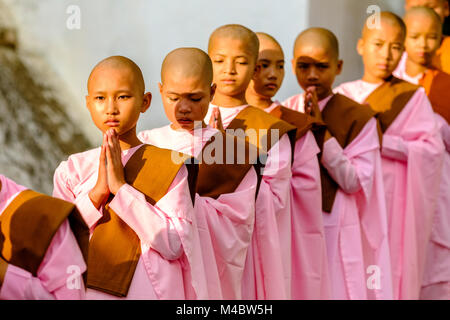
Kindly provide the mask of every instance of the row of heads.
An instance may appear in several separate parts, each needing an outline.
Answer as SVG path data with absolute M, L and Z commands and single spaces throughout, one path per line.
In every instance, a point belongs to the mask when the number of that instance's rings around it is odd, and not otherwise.
M 162 63 L 160 89 L 166 114 L 172 123 L 177 122 L 184 110 L 177 110 L 181 100 L 188 100 L 191 105 L 196 104 L 203 105 L 197 113 L 189 116 L 193 121 L 203 119 L 209 104 L 215 96 L 217 105 L 226 106 L 227 102 L 238 101 L 244 102 L 249 95 L 272 98 L 280 88 L 284 75 L 284 52 L 275 38 L 265 33 L 255 32 L 244 26 L 236 24 L 228 24 L 218 28 L 210 35 L 207 53 L 197 48 L 179 48 L 172 51 L 167 55 Z M 380 12 L 378 27 L 371 28 L 367 22 L 363 25 L 362 34 L 357 45 L 357 50 L 364 62 L 364 79 L 370 82 L 378 82 L 390 76 L 399 62 L 404 49 L 405 38 L 409 29 L 436 33 L 436 44 L 440 42 L 442 26 L 441 18 L 432 9 L 425 7 L 414 7 L 407 11 L 403 20 L 392 12 Z M 339 59 L 339 46 L 337 37 L 329 30 L 322 28 L 309 28 L 298 35 L 294 42 L 292 64 L 293 70 L 301 87 L 305 90 L 309 87 L 315 87 L 319 100 L 330 95 L 335 77 L 342 71 L 343 61 Z M 101 105 L 106 101 L 104 94 L 107 90 L 108 85 L 117 88 L 127 87 L 127 91 L 133 91 L 136 96 L 144 96 L 140 100 L 144 105 L 141 112 L 145 111 L 151 103 L 151 93 L 145 93 L 144 80 L 140 68 L 130 59 L 120 56 L 113 56 L 103 60 L 95 66 L 89 77 L 87 103 L 90 110 L 94 104 Z M 119 83 L 125 80 L 130 84 Z M 128 99 L 129 95 L 125 95 L 123 99 Z

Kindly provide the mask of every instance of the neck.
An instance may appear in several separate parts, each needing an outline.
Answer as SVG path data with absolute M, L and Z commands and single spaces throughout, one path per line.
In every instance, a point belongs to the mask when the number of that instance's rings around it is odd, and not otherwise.
M 134 127 L 134 128 L 123 134 L 119 136 L 119 143 L 122 151 L 123 150 L 127 150 L 134 147 L 139 145 L 143 143 L 138 139 L 138 138 L 136 134 L 136 127 Z
M 328 91 L 327 91 L 320 95 L 318 95 L 318 101 L 321 101 L 326 98 L 333 94 L 333 92 L 331 88 L 329 88 Z
M 363 77 L 362 80 L 369 83 L 375 83 L 373 84 L 383 83 L 385 81 L 384 79 L 373 76 L 370 74 L 366 72 L 365 72 Z
M 213 104 L 217 106 L 228 108 L 235 107 L 248 104 L 247 103 L 247 101 L 245 97 L 245 90 L 244 92 L 231 96 L 225 95 L 218 92 L 216 92 L 212 101 L 212 105 Z
M 255 92 L 251 92 L 250 88 L 249 88 L 246 93 L 246 99 L 249 104 L 253 106 L 261 109 L 265 109 L 271 106 L 273 103 L 272 97 L 264 96 L 259 94 Z
M 408 58 L 406 61 L 405 66 L 405 70 L 407 75 L 411 77 L 414 77 L 425 72 L 428 68 L 428 66 L 424 65 L 418 64 L 412 61 Z

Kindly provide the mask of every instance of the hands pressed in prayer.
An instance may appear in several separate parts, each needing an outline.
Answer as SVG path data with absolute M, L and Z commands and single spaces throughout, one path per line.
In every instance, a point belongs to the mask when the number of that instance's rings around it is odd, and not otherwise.
M 96 208 L 99 209 L 102 204 L 106 201 L 109 196 L 110 192 L 107 179 L 106 159 L 107 137 L 106 132 L 103 136 L 103 144 L 102 142 L 100 157 L 99 162 L 99 166 L 97 182 L 93 189 L 89 193 L 89 197 Z
M 126 183 L 124 176 L 124 170 L 121 157 L 121 148 L 119 142 L 118 135 L 114 129 L 110 129 L 105 133 L 106 137 L 106 167 L 107 179 L 108 187 L 111 193 L 116 194 L 120 187 Z
M 213 109 L 209 123 L 209 125 L 213 128 L 224 131 L 224 129 L 221 117 L 220 111 L 218 107 L 214 107 Z
M 318 99 L 315 87 L 311 86 L 306 89 L 305 94 L 304 102 L 305 108 L 305 113 L 313 117 L 317 120 L 322 121 L 321 111 L 320 111 L 318 103 Z
M 108 198 L 110 193 L 116 194 L 120 187 L 125 184 L 124 171 L 121 158 L 121 150 L 117 134 L 113 128 L 104 133 L 99 162 L 99 166 L 97 182 L 93 189 L 89 193 L 89 197 L 94 205 L 98 209 Z

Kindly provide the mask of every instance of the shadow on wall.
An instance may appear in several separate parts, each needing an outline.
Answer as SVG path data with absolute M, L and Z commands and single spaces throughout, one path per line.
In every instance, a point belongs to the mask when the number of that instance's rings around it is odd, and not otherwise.
M 47 85 L 45 77 L 31 72 L 24 63 L 20 55 L 20 46 L 17 42 L 16 31 L 12 22 L 8 20 L 7 10 L 0 1 L 0 143 L 0 173 L 28 187 L 44 193 L 51 194 L 53 186 L 53 174 L 58 164 L 70 154 L 82 151 L 92 147 L 88 139 L 66 113 L 54 89 Z

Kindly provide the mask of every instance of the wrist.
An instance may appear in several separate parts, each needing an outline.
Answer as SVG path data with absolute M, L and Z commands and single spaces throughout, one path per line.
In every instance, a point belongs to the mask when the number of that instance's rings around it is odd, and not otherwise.
M 102 204 L 107 196 L 109 195 L 102 192 L 99 192 L 95 190 L 95 188 L 91 190 L 88 195 L 91 201 L 96 208 L 97 209 L 99 209 Z
M 126 184 L 126 182 L 125 181 L 121 181 L 114 184 L 114 185 L 110 187 L 111 191 L 115 196 L 119 190 L 122 186 Z

